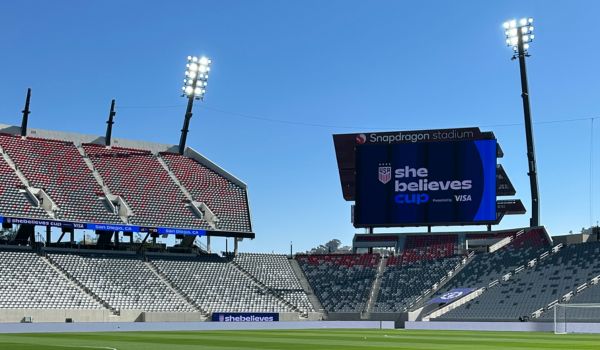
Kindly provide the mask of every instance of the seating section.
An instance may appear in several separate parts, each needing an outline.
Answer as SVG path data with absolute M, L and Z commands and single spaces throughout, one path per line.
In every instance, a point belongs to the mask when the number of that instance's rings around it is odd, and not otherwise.
M 600 322 L 600 284 L 595 284 L 590 286 L 573 296 L 568 302 L 573 307 L 565 308 L 559 308 L 561 314 L 558 315 L 558 320 L 563 322 L 566 320 L 569 322 Z M 540 316 L 539 321 L 550 321 L 554 320 L 554 309 L 549 309 Z
M 112 193 L 122 196 L 135 214 L 130 218 L 130 224 L 154 227 L 194 228 L 195 229 L 210 228 L 207 222 L 198 218 L 193 212 L 182 192 L 172 180 L 167 172 L 153 155 L 149 151 L 115 147 L 108 149 L 102 146 L 93 144 L 83 144 L 84 149 L 97 170 Z
M 414 235 L 412 236 L 407 236 L 404 249 L 403 248 L 402 260 L 405 262 L 412 262 L 422 260 L 430 260 L 454 256 L 456 250 L 458 235 Z
M 365 254 L 361 255 L 351 254 L 328 254 L 326 255 L 297 255 L 296 259 L 303 270 L 316 295 L 325 309 L 330 312 L 362 312 L 366 305 L 372 285 L 376 275 L 380 258 L 379 254 Z
M 546 235 L 544 230 L 540 228 L 535 228 L 533 229 L 529 229 L 523 232 L 517 232 L 514 239 L 507 247 L 519 248 L 530 247 L 542 247 L 547 246 L 552 242 L 549 242 Z
M 460 263 L 463 258 L 462 256 L 454 256 L 454 257 L 431 260 L 422 260 L 403 264 L 400 260 L 393 257 L 388 258 L 385 270 L 381 278 L 380 290 L 373 308 L 373 312 L 404 312 L 409 310 L 419 297 L 423 296 L 424 291 L 430 290 L 434 284 L 439 282 L 448 272 L 454 269 L 456 265 Z
M 443 315 L 436 319 L 447 320 L 481 321 L 485 320 L 506 321 L 515 321 L 522 316 L 529 316 L 535 311 L 546 307 L 550 303 L 560 298 L 565 294 L 600 274 L 600 259 L 596 258 L 600 255 L 600 242 L 594 242 L 567 246 L 561 249 L 557 253 L 553 253 L 542 259 L 534 266 L 513 275 L 510 279 L 488 289 L 479 297 Z
M 33 251 L 8 251 L 0 250 L 0 257 L 0 304 L 0 308 L 7 309 L 102 309 L 105 308 L 90 296 L 83 292 L 53 268 Z
M 29 182 L 30 186 L 42 189 L 48 194 L 59 208 L 57 212 L 57 218 L 70 221 L 98 223 L 122 223 L 118 216 L 109 212 L 99 197 L 102 193 L 101 189 L 93 177 L 91 172 L 84 162 L 75 145 L 71 142 L 32 138 L 23 139 L 17 136 L 7 135 L 0 135 L 0 144 Z
M 442 294 L 455 288 L 471 288 L 476 289 L 488 286 L 490 282 L 500 279 L 504 275 L 515 270 L 518 266 L 526 265 L 529 261 L 538 257 L 544 252 L 549 250 L 550 246 L 547 241 L 542 240 L 543 231 L 539 230 L 532 230 L 521 235 L 516 239 L 501 249 L 493 253 L 482 253 L 478 254 L 457 274 L 447 283 L 438 295 Z
M 59 265 L 65 271 L 116 310 L 130 309 L 151 312 L 191 312 L 195 310 L 168 288 L 137 256 L 114 256 L 66 254 L 49 254 L 49 258 Z
M 0 159 L 0 214 L 7 216 L 39 218 L 49 218 L 46 212 L 41 208 L 33 206 L 19 189 L 22 185 L 22 184 L 15 173 L 6 162 L 4 159 Z
M 287 257 L 283 255 L 250 253 L 237 254 L 233 261 L 250 274 L 266 286 L 273 292 L 305 312 L 313 312 L 315 311 L 292 268 Z
M 294 312 L 293 308 L 283 303 L 267 290 L 263 289 L 240 271 L 236 266 L 225 259 L 215 256 L 184 259 L 153 259 L 152 263 L 166 276 L 167 280 L 193 300 L 205 311 L 210 312 Z
M 242 188 L 193 159 L 176 154 L 170 153 L 161 153 L 161 157 L 165 160 L 171 170 L 191 194 L 194 200 L 200 202 L 204 203 L 216 214 L 219 219 L 217 226 L 219 229 L 246 232 L 250 232 L 251 230 L 247 197 L 246 191 Z

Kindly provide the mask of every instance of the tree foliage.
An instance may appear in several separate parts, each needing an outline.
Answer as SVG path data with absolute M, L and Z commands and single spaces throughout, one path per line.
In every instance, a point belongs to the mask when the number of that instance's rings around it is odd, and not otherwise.
M 314 254 L 340 253 L 346 253 L 351 252 L 351 247 L 347 246 L 342 246 L 342 242 L 338 239 L 333 239 L 329 241 L 314 248 L 310 249 L 307 253 Z

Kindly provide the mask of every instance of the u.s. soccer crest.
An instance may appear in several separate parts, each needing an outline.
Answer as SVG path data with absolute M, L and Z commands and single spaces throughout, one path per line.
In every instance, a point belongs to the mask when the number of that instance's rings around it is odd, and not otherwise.
M 392 177 L 392 173 L 391 166 L 390 166 L 386 164 L 384 165 L 380 165 L 379 167 L 378 178 L 381 183 L 386 184 L 390 181 Z

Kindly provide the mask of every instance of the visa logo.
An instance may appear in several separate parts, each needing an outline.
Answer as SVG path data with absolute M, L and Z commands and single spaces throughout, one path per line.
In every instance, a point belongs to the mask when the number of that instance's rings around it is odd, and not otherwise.
M 455 201 L 460 202 L 468 202 L 472 201 L 471 195 L 455 195 Z

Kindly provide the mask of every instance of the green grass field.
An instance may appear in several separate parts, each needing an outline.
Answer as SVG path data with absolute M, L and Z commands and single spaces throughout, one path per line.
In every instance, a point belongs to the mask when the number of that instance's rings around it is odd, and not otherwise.
M 485 332 L 433 331 L 378 330 L 271 330 L 267 331 L 210 331 L 188 332 L 130 332 L 108 333 L 33 334 L 0 334 L 0 349 L 12 350 L 39 349 L 65 350 L 82 349 L 154 350 L 215 349 L 227 350 L 232 349 L 304 349 L 308 350 L 365 349 L 429 349 L 433 350 L 450 349 L 465 350 L 478 349 L 600 349 L 600 335 L 555 335 L 550 333 Z

